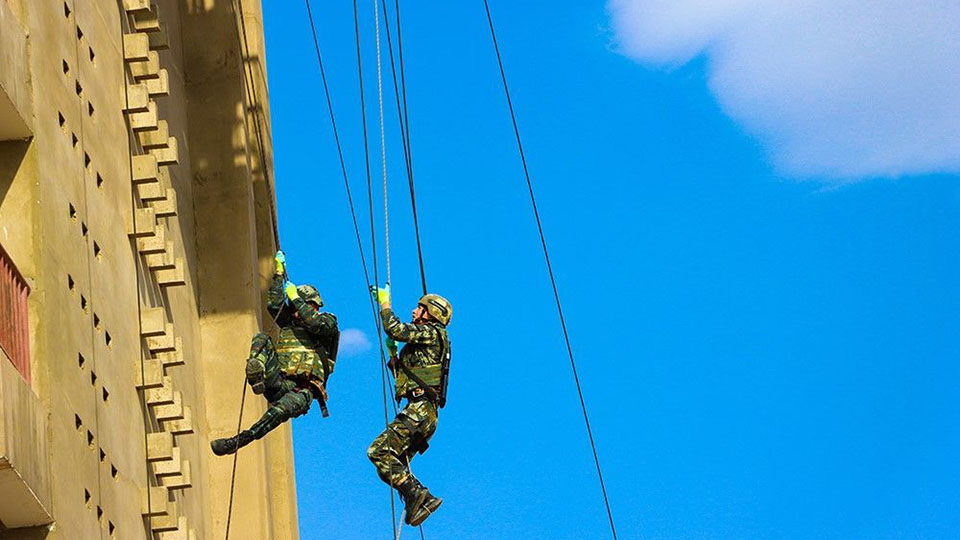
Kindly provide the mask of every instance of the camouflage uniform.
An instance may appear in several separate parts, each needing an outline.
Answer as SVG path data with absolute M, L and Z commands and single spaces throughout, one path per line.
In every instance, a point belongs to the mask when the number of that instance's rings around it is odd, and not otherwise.
M 407 405 L 369 447 L 368 456 L 375 466 L 382 480 L 397 489 L 413 477 L 409 469 L 409 463 L 416 454 L 424 452 L 437 427 L 438 415 L 437 406 L 404 371 L 395 367 L 395 397 L 398 401 L 407 398 Z M 442 324 L 432 321 L 422 324 L 403 324 L 391 309 L 386 309 L 381 313 L 386 334 L 396 341 L 407 343 L 400 351 L 398 361 L 435 390 L 439 391 L 441 367 L 445 348 L 449 343 L 446 329 Z
M 275 274 L 268 292 L 267 310 L 275 317 L 280 330 L 276 345 L 267 334 L 260 332 L 253 337 L 248 362 L 248 380 L 256 393 L 262 393 L 270 406 L 261 418 L 237 437 L 215 441 L 214 453 L 232 453 L 248 443 L 261 438 L 290 418 L 301 416 L 308 411 L 314 398 L 318 399 L 324 408 L 326 399 L 325 384 L 334 368 L 339 337 L 337 321 L 333 314 L 321 311 L 302 298 L 295 298 L 288 304 L 285 298 L 283 277 Z M 251 374 L 250 366 L 259 366 L 258 370 Z

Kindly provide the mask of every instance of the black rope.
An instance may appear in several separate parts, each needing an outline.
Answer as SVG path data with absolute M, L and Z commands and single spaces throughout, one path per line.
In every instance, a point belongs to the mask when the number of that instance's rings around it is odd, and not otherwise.
M 400 100 L 400 94 L 394 57 L 393 46 L 386 0 L 380 0 L 384 15 L 384 20 L 387 38 L 391 72 L 395 91 L 396 105 L 402 140 L 404 157 L 407 168 L 410 168 L 410 161 L 407 149 L 407 140 L 406 135 L 405 120 Z
M 394 89 L 397 112 L 407 176 L 411 191 L 411 199 L 413 206 L 413 214 L 418 250 L 418 258 L 423 290 L 423 294 L 427 294 L 426 282 L 419 232 L 413 187 L 412 159 L 409 148 L 409 131 L 407 127 L 405 115 L 406 104 L 405 97 L 405 82 L 404 86 L 404 103 L 401 109 L 401 92 L 399 88 L 393 50 L 393 45 L 389 20 L 389 13 L 385 0 L 380 0 L 388 45 L 391 72 Z M 421 540 L 425 540 L 423 527 L 421 524 L 418 528 Z M 410 468 L 409 458 L 406 466 Z M 393 412 L 397 413 L 395 404 Z
M 236 453 L 234 451 L 231 478 L 231 484 L 227 518 L 226 525 L 225 540 L 229 540 L 229 534 L 231 525 L 234 494 L 235 479 L 239 450 L 238 446 Z M 248 382 L 245 376 L 244 380 L 236 433 L 237 443 L 239 446 L 239 436 L 241 431 L 245 400 Z M 273 323 L 276 325 L 280 315 L 286 305 L 281 305 L 273 317 Z M 258 356 L 266 345 L 266 341 L 264 341 L 252 356 Z M 286 270 L 284 272 L 284 281 L 287 280 Z
M 353 0 L 358 81 L 364 152 L 364 157 L 368 197 L 368 208 L 370 223 L 370 236 L 372 256 L 374 283 L 380 285 L 379 272 L 372 188 L 372 180 L 369 156 L 369 150 L 362 63 L 362 53 L 359 29 L 359 17 L 357 1 Z M 381 387 L 383 391 L 385 424 L 389 427 L 389 415 L 387 401 L 385 365 L 381 362 Z M 395 512 L 395 504 L 392 486 L 390 490 L 391 510 L 391 519 L 394 537 L 397 537 L 397 526 Z M 376 316 L 376 325 L 381 356 L 383 356 L 383 333 L 382 320 Z
M 405 75 L 400 17 L 399 0 L 395 0 L 395 10 L 397 29 L 398 53 L 400 68 L 400 78 L 403 108 L 403 123 L 401 128 L 404 132 L 405 147 L 408 181 L 417 248 L 423 293 L 427 295 L 427 285 L 426 281 L 416 200 L 412 162 L 412 142 L 410 138 L 410 124 L 407 106 Z M 393 70 L 392 44 L 390 48 L 391 62 L 391 67 Z M 387 28 L 389 38 L 389 24 Z M 385 20 L 388 19 L 385 12 Z
M 571 365 L 588 436 L 594 459 L 611 531 L 613 538 L 617 538 L 613 517 L 606 490 L 600 463 L 576 366 L 559 294 L 546 243 L 542 224 L 537 205 L 527 164 L 516 117 L 494 28 L 488 0 L 483 0 L 492 39 L 496 54 L 505 93 L 531 202 L 540 238 L 545 261 L 554 295 L 561 325 Z
M 394 88 L 397 111 L 407 175 L 411 193 L 411 199 L 418 250 L 418 257 L 423 290 L 423 294 L 427 294 L 427 289 L 420 239 L 413 184 L 412 159 L 409 147 L 409 131 L 405 116 L 406 106 L 405 80 L 403 84 L 403 104 L 401 108 L 401 93 L 398 83 L 389 18 L 386 0 L 380 0 L 384 16 L 384 22 L 387 38 L 391 72 Z M 423 525 L 418 525 L 421 540 L 425 540 Z M 399 31 L 399 6 L 395 1 L 395 7 L 398 17 L 397 21 Z M 406 466 L 410 468 L 409 458 Z
M 229 499 L 228 512 L 226 523 L 225 539 L 229 539 L 229 535 L 232 518 L 232 513 L 234 497 L 234 490 L 235 480 L 239 451 L 239 447 L 235 453 L 234 451 L 231 478 L 231 486 Z M 237 426 L 237 437 L 241 430 L 247 386 L 247 381 L 244 377 L 243 389 Z M 239 446 L 239 438 L 237 443 Z
M 418 254 L 418 258 L 423 294 L 427 294 L 427 289 L 421 242 L 413 176 L 412 155 L 410 146 L 409 123 L 407 112 L 406 87 L 403 70 L 402 43 L 399 32 L 399 4 L 395 1 L 395 8 L 397 12 L 398 46 L 400 59 L 400 83 L 397 77 L 398 70 L 395 61 L 392 36 L 387 7 L 385 0 L 380 0 L 384 15 L 384 21 L 387 37 L 391 71 L 395 94 L 398 119 L 400 127 L 403 152 L 410 195 Z
M 310 0 L 305 0 L 307 12 L 324 90 L 330 120 L 337 148 L 345 190 L 349 206 L 365 282 L 365 294 L 369 299 L 372 314 L 376 322 L 381 362 L 382 387 L 384 395 L 384 409 L 385 425 L 389 423 L 388 411 L 386 403 L 385 367 L 386 359 L 384 352 L 383 339 L 380 330 L 381 323 L 373 296 L 368 294 L 371 284 L 366 257 L 364 253 L 355 207 L 350 186 L 341 143 L 334 113 L 328 82 L 326 76 L 311 7 Z M 393 530 L 393 537 L 396 538 L 396 530 L 395 507 L 392 488 L 389 488 L 390 492 L 391 512 L 391 526 Z M 368 182 L 369 184 L 369 161 L 367 165 Z M 364 121 L 364 133 L 366 137 L 366 125 Z
M 271 221 L 275 242 L 279 250 L 280 240 L 278 225 L 278 215 L 272 194 L 268 192 L 276 189 L 275 180 L 271 181 L 266 161 L 265 148 L 259 114 L 257 108 L 262 108 L 257 89 L 253 69 L 249 62 L 250 55 L 245 23 L 242 12 L 235 3 L 236 0 L 231 0 L 231 6 L 235 19 L 239 19 L 238 38 L 238 45 L 241 56 L 241 65 L 243 72 L 245 91 L 253 97 L 253 108 L 248 103 L 247 108 L 251 108 L 253 117 L 260 164 L 268 191 L 267 198 L 269 207 L 271 211 Z
M 275 190 L 275 182 L 271 182 L 265 154 L 265 145 L 263 141 L 263 128 L 260 122 L 257 107 L 262 107 L 257 90 L 252 66 L 247 65 L 250 55 L 245 23 L 242 11 L 238 6 L 235 0 L 230 0 L 230 7 L 234 18 L 237 35 L 238 52 L 241 56 L 240 60 L 245 94 L 253 98 L 253 106 L 245 103 L 245 110 L 251 110 L 254 122 L 255 136 L 261 169 L 267 188 L 268 205 L 271 212 L 271 223 L 276 247 L 280 249 L 280 241 L 278 225 L 278 213 L 270 189 Z M 239 449 L 234 454 L 233 458 L 227 519 L 225 530 L 225 539 L 229 539 L 235 490 L 235 484 L 236 472 Z M 236 436 L 240 434 L 244 409 L 247 385 L 246 377 L 244 378 L 243 389 L 238 420 Z M 273 321 L 275 325 L 282 307 L 274 317 Z

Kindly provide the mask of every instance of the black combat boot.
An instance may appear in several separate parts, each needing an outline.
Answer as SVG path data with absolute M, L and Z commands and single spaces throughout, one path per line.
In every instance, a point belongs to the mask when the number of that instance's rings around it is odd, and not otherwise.
M 410 517 L 417 513 L 421 505 L 429 494 L 427 490 L 411 475 L 397 488 L 405 504 L 405 522 L 410 523 Z
M 430 516 L 435 511 L 439 508 L 442 503 L 442 499 L 434 496 L 424 487 L 425 497 L 419 508 L 415 510 L 412 515 L 408 511 L 406 522 L 412 526 L 418 526 Z
M 236 453 L 241 448 L 245 446 L 254 440 L 253 434 L 249 430 L 244 430 L 236 436 L 227 438 L 218 439 L 211 442 L 211 449 L 215 455 L 220 456 Z

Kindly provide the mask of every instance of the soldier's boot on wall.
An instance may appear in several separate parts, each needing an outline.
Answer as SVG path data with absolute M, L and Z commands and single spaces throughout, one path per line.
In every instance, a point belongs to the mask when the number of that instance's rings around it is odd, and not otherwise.
M 412 515 L 408 513 L 407 519 L 407 523 L 412 526 L 418 526 L 430 516 L 435 511 L 439 508 L 442 503 L 442 499 L 431 494 L 424 488 L 426 496 L 420 506 Z
M 405 520 L 409 525 L 411 516 L 417 514 L 421 506 L 426 499 L 429 493 L 419 482 L 418 480 L 410 475 L 398 486 L 398 490 L 405 504 Z
M 244 430 L 236 436 L 227 438 L 218 439 L 211 442 L 211 448 L 215 455 L 220 456 L 236 453 L 239 449 L 255 440 L 253 434 L 248 430 Z

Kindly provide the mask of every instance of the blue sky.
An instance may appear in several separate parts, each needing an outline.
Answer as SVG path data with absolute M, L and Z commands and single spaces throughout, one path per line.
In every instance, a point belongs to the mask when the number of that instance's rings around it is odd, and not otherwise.
M 687 47 L 691 54 L 650 59 L 613 19 L 601 2 L 493 2 L 492 7 L 620 539 L 951 539 L 960 537 L 960 369 L 957 365 L 960 315 L 960 186 L 955 153 L 931 165 L 930 156 L 880 167 L 853 150 L 846 164 L 833 153 L 820 161 L 815 143 L 783 160 L 783 140 L 800 140 L 776 114 L 762 117 L 718 86 L 716 49 Z M 446 502 L 423 526 L 427 539 L 609 538 L 604 510 L 480 1 L 404 8 L 404 43 L 415 172 L 428 283 L 454 303 L 451 397 L 428 453 L 414 460 L 415 474 Z M 303 3 L 297 2 L 265 2 L 267 53 L 281 236 L 293 281 L 315 283 L 344 328 L 359 329 L 375 342 L 375 333 Z M 366 447 L 384 426 L 378 354 L 355 331 L 330 383 L 332 417 L 322 420 L 317 410 L 293 422 L 302 538 L 390 538 L 389 494 L 365 456 Z M 366 248 L 369 236 L 351 4 L 315 2 L 314 9 Z M 391 83 L 385 86 L 394 306 L 406 317 L 420 293 L 416 252 Z M 382 265 L 383 229 L 372 5 L 367 2 L 361 19 L 377 228 Z M 911 171 L 910 175 L 872 174 L 878 170 Z M 759 100 L 776 112 L 776 100 Z

